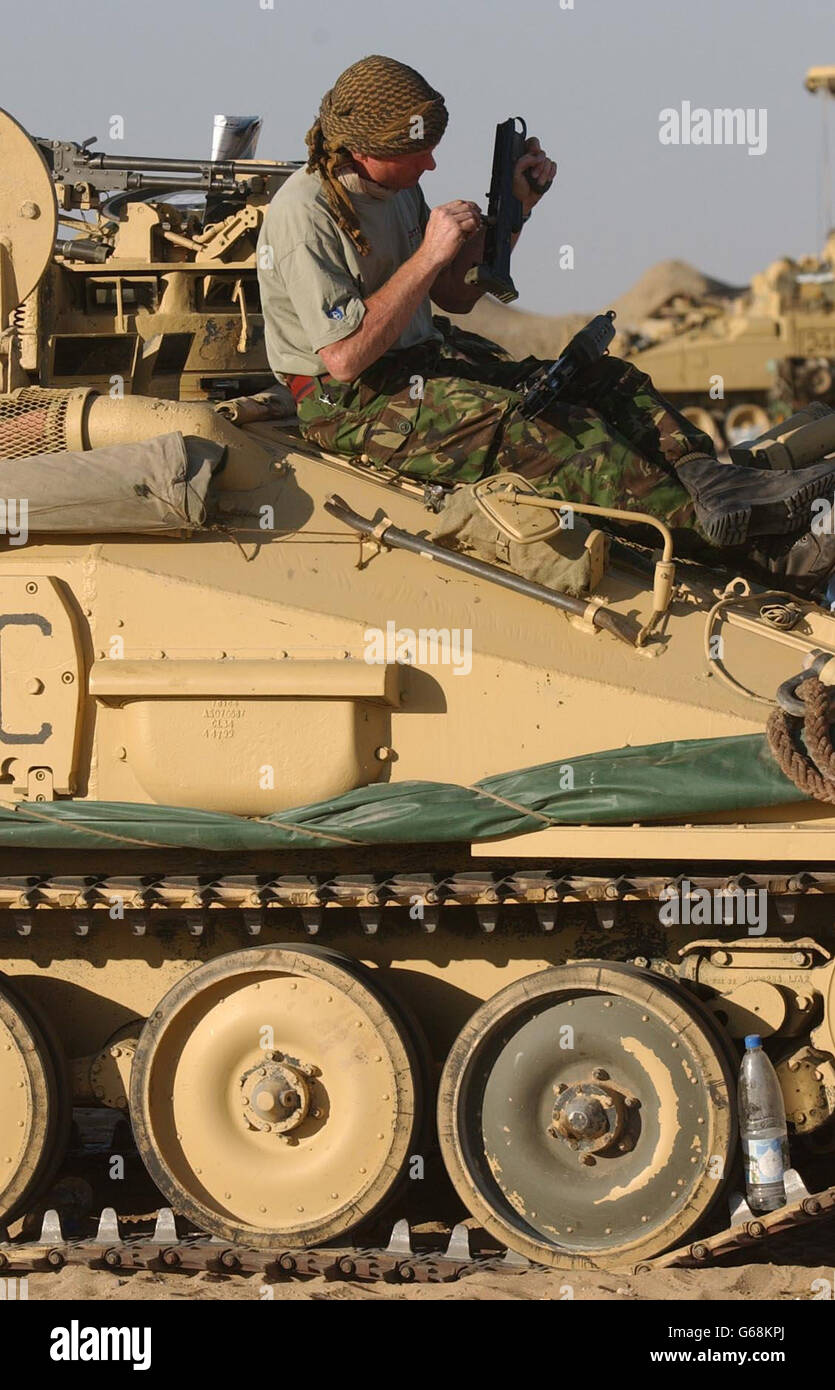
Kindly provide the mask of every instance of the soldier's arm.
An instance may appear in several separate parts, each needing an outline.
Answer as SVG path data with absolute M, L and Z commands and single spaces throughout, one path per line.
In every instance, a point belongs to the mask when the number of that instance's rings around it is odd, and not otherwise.
M 466 283 L 465 276 L 470 268 L 483 263 L 485 235 L 483 228 L 465 244 L 455 261 L 440 273 L 430 291 L 431 300 L 440 308 L 449 313 L 462 314 L 469 313 L 477 302 L 488 291 L 475 285 Z M 520 230 L 513 234 L 510 241 L 511 250 L 514 248 L 521 234 Z
M 382 287 L 364 301 L 365 311 L 359 327 L 352 333 L 336 342 L 317 350 L 331 376 L 342 382 L 351 382 L 380 357 L 397 341 L 429 291 L 437 274 L 437 265 L 423 251 L 423 246 L 398 269 Z
M 422 301 L 431 291 L 441 271 L 455 259 L 462 247 L 479 225 L 478 209 L 472 204 L 458 201 L 434 209 L 429 219 L 421 246 L 390 278 L 381 288 L 364 301 L 365 312 L 359 326 L 354 332 L 335 342 L 318 348 L 318 353 L 330 374 L 340 381 L 351 382 L 380 357 L 397 341 Z
M 485 233 L 480 228 L 462 247 L 454 261 L 440 272 L 430 290 L 431 299 L 437 306 L 448 313 L 467 314 L 486 291 L 481 288 L 466 283 L 465 276 L 468 269 L 483 262 Z
M 441 272 L 431 290 L 431 298 L 436 305 L 447 312 L 467 314 L 486 291 L 465 281 L 466 271 L 483 262 L 485 233 L 482 228 L 465 243 L 455 260 Z M 527 217 L 539 201 L 556 175 L 556 164 L 547 157 L 536 137 L 531 137 L 526 143 L 526 151 L 516 163 L 514 171 L 513 192 L 522 205 L 523 214 Z M 514 248 L 522 232 L 518 231 L 511 235 L 510 248 Z M 532 186 L 527 176 L 529 172 L 538 187 Z

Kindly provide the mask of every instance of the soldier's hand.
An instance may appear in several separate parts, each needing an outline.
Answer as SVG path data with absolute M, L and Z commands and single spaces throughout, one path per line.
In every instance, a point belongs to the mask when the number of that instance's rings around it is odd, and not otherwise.
M 557 167 L 556 163 L 548 158 L 537 137 L 529 137 L 526 142 L 526 151 L 517 162 L 514 169 L 513 192 L 522 204 L 524 213 L 528 214 L 539 201 L 556 175 Z M 537 187 L 531 187 L 527 171 Z
M 480 230 L 482 223 L 481 212 L 477 204 L 464 200 L 457 200 L 432 208 L 424 235 L 422 246 L 423 253 L 440 269 L 452 262 L 467 240 Z

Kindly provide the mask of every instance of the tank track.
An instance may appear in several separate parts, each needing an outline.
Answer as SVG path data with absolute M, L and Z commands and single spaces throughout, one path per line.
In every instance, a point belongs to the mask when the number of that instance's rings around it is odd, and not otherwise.
M 363 932 L 372 936 L 396 909 L 409 909 L 417 931 L 434 932 L 444 908 L 477 907 L 480 930 L 491 933 L 507 908 L 533 907 L 541 931 L 555 930 L 561 906 L 591 904 L 603 930 L 616 926 L 620 904 L 657 901 L 663 891 L 687 895 L 685 886 L 730 892 L 765 889 L 771 899 L 779 899 L 781 923 L 791 927 L 794 907 L 802 897 L 835 893 L 835 872 L 776 874 L 618 876 L 609 878 L 527 868 L 500 874 L 487 869 L 442 875 L 425 873 L 300 876 L 230 875 L 38 876 L 0 877 L 0 913 L 11 913 L 14 930 L 23 937 L 47 923 L 48 909 L 74 913 L 74 931 L 85 936 L 99 913 L 106 914 L 118 901 L 134 935 L 143 935 L 155 913 L 185 914 L 189 932 L 199 936 L 217 910 L 240 912 L 247 935 L 256 936 L 277 917 L 299 913 L 306 933 L 315 937 L 328 923 L 328 914 L 345 908 L 358 912 Z
M 38 876 L 0 877 L 0 914 L 20 937 L 48 927 L 55 914 L 71 914 L 75 934 L 85 936 L 118 900 L 123 904 L 128 931 L 141 937 L 156 919 L 201 936 L 218 910 L 238 916 L 247 936 L 257 937 L 264 926 L 285 925 L 296 915 L 308 936 L 316 936 L 330 923 L 344 925 L 343 911 L 358 913 L 363 933 L 370 935 L 411 908 L 415 931 L 434 932 L 444 909 L 475 908 L 482 932 L 493 932 L 507 909 L 530 908 L 541 932 L 557 928 L 561 906 L 591 905 L 603 930 L 618 926 L 622 904 L 657 901 L 662 892 L 686 893 L 685 886 L 725 891 L 764 889 L 780 902 L 780 922 L 791 927 L 800 898 L 835 893 L 835 872 L 717 875 L 587 876 L 534 868 L 500 873 L 488 869 L 439 876 L 426 873 L 295 876 L 231 875 Z M 197 1232 L 179 1236 L 171 1209 L 154 1212 L 154 1233 L 124 1234 L 120 1228 L 149 1218 L 118 1217 L 113 1208 L 103 1210 L 93 1238 L 64 1238 L 58 1211 L 46 1212 L 38 1239 L 11 1241 L 0 1227 L 0 1273 L 52 1270 L 71 1264 L 121 1271 L 198 1272 L 292 1278 L 311 1276 L 386 1282 L 448 1282 L 477 1272 L 514 1273 L 533 1268 L 547 1270 L 510 1251 L 472 1254 L 468 1227 L 458 1225 L 441 1245 L 414 1248 L 408 1221 L 396 1222 L 387 1246 L 329 1246 L 299 1250 L 258 1251 Z M 832 1186 L 633 1266 L 633 1274 L 663 1268 L 703 1266 L 835 1213 L 835 1190 Z
M 830 1217 L 835 1211 L 835 1185 L 814 1194 L 809 1194 L 774 1211 L 733 1225 L 713 1235 L 685 1245 L 634 1266 L 634 1273 L 661 1268 L 706 1266 L 712 1261 L 760 1243 L 768 1237 L 781 1235 L 804 1225 Z
M 473 1254 L 468 1227 L 458 1224 L 441 1246 L 415 1249 L 408 1221 L 396 1221 L 387 1247 L 347 1246 L 284 1250 L 258 1251 L 199 1233 L 178 1236 L 174 1214 L 168 1207 L 156 1212 L 154 1232 L 124 1236 L 114 1208 L 102 1210 L 95 1235 L 88 1239 L 65 1239 L 57 1210 L 46 1212 L 38 1239 L 29 1241 L 0 1240 L 0 1274 L 58 1270 L 65 1265 L 81 1265 L 124 1273 L 141 1270 L 175 1273 L 210 1272 L 227 1276 L 260 1274 L 273 1278 L 296 1278 L 319 1275 L 335 1279 L 393 1282 L 450 1282 L 476 1273 L 517 1274 L 526 1270 L 559 1273 L 510 1251 Z M 835 1185 L 762 1216 L 733 1225 L 709 1237 L 679 1247 L 623 1271 L 638 1274 L 657 1269 L 707 1267 L 716 1260 L 762 1244 L 766 1239 L 832 1216 L 835 1211 Z M 125 1224 L 146 1218 L 121 1218 Z M 606 1269 L 591 1262 L 588 1267 Z
M 115 1209 L 105 1208 L 101 1214 L 95 1236 L 90 1239 L 64 1239 L 58 1212 L 52 1209 L 45 1214 L 39 1239 L 31 1241 L 0 1241 L 0 1274 L 58 1270 L 69 1263 L 125 1273 L 144 1269 L 162 1272 L 209 1272 L 231 1276 L 304 1277 L 314 1275 L 367 1281 L 446 1282 L 476 1272 L 516 1272 L 533 1267 L 526 1259 L 511 1252 L 471 1253 L 469 1229 L 457 1225 L 442 1246 L 414 1249 L 408 1221 L 396 1221 L 387 1247 L 340 1246 L 287 1250 L 255 1250 L 200 1233 L 178 1236 L 174 1214 L 168 1207 L 157 1212 L 152 1234 L 123 1235 Z M 122 1218 L 122 1224 L 129 1224 L 132 1218 Z

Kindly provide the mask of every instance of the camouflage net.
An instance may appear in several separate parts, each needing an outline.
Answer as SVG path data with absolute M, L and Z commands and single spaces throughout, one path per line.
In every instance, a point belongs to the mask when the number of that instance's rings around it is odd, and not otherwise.
M 0 459 L 14 459 L 28 457 L 35 454 L 62 452 L 68 448 L 66 433 L 66 419 L 70 401 L 79 395 L 76 389 L 44 389 L 37 387 L 26 387 L 0 397 Z

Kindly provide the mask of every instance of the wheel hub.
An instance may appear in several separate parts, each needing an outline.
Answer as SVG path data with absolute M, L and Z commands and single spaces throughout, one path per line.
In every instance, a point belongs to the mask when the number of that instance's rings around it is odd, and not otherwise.
M 620 1138 L 624 1126 L 625 1096 L 613 1087 L 590 1081 L 564 1088 L 555 1100 L 549 1133 L 575 1150 L 587 1152 L 603 1152 L 613 1147 Z
M 269 1052 L 265 1062 L 251 1068 L 240 1076 L 240 1095 L 243 1119 L 248 1129 L 284 1136 L 300 1126 L 310 1112 L 311 1092 L 310 1082 L 318 1070 L 310 1065 L 288 1061 L 281 1053 Z

